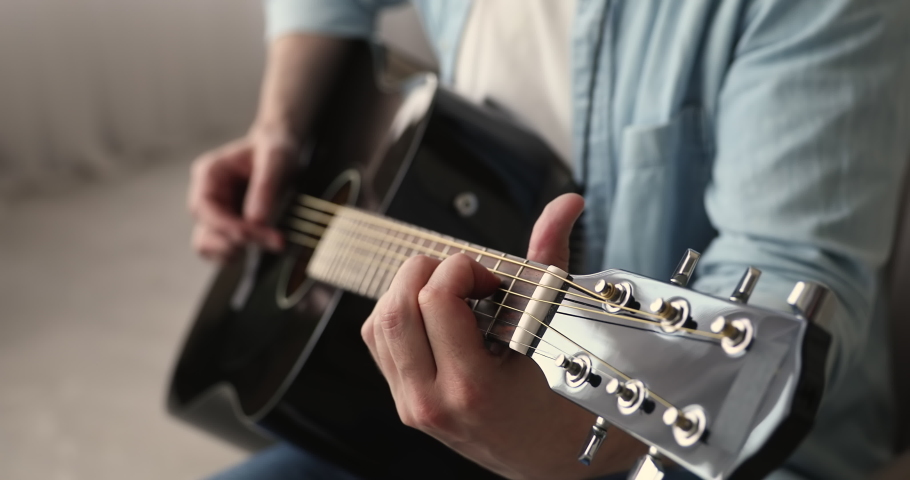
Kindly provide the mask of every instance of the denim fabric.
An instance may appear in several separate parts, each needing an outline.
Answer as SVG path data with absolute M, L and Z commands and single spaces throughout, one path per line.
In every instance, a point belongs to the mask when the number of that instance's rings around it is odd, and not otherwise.
M 693 288 L 726 297 L 748 265 L 764 272 L 750 303 L 786 311 L 786 297 L 797 280 L 817 281 L 830 286 L 840 303 L 824 327 L 834 336 L 828 371 L 829 384 L 813 432 L 788 462 L 779 478 L 861 479 L 889 459 L 893 408 L 890 391 L 883 272 L 892 244 L 898 193 L 910 146 L 910 2 L 904 0 L 579 0 L 572 38 L 574 162 L 578 180 L 586 186 L 589 269 L 619 268 L 657 278 L 667 278 L 685 247 L 704 251 Z M 370 37 L 377 9 L 392 2 L 361 0 L 268 0 L 269 35 L 303 31 Z M 415 0 L 440 60 L 442 80 L 451 80 L 461 32 L 470 9 L 469 0 Z

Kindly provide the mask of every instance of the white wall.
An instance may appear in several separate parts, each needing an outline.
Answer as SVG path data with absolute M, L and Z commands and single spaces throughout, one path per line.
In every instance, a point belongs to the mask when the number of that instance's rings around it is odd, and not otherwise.
M 254 111 L 264 52 L 261 3 L 248 0 L 1 0 L 0 5 L 0 199 L 56 185 L 55 179 L 106 176 L 127 166 L 170 158 L 190 158 L 192 154 L 245 131 Z M 403 9 L 382 22 L 387 36 L 414 56 L 425 61 L 433 59 L 410 9 Z

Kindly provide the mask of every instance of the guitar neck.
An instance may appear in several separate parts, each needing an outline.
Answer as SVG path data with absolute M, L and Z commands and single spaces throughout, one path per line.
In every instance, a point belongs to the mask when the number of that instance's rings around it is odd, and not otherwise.
M 543 313 L 528 319 L 532 299 L 542 296 L 555 300 L 563 279 L 548 273 L 548 266 L 378 215 L 328 202 L 312 197 L 302 197 L 301 206 L 296 207 L 291 225 L 295 232 L 289 237 L 292 241 L 315 249 L 307 270 L 310 277 L 336 287 L 374 299 L 381 297 L 389 288 L 396 273 L 408 258 L 419 255 L 442 259 L 461 253 L 467 255 L 501 278 L 501 287 L 495 294 L 484 299 L 467 300 L 487 338 L 493 340 L 515 342 L 514 333 L 516 329 L 529 330 L 518 342 L 528 344 L 512 346 L 525 351 L 535 343 L 535 333 L 546 319 Z M 556 287 L 547 287 L 550 291 L 540 293 L 539 288 L 549 279 Z

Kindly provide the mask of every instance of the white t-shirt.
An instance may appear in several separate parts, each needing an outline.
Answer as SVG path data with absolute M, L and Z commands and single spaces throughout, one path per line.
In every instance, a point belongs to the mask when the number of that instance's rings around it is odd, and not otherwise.
M 577 0 L 476 0 L 473 4 L 463 35 L 455 71 L 454 89 L 468 98 L 479 103 L 490 98 L 536 132 L 568 163 L 572 156 L 571 125 L 570 30 Z

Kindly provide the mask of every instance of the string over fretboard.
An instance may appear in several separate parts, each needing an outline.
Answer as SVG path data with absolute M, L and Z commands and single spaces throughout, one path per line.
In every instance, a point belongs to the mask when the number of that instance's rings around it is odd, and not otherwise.
M 321 236 L 308 266 L 308 275 L 312 278 L 376 300 L 388 290 L 397 271 L 408 258 L 418 255 L 441 259 L 460 253 L 468 255 L 502 279 L 502 289 L 490 298 L 468 301 L 488 337 L 511 338 L 517 327 L 524 332 L 520 343 L 532 345 L 549 309 L 540 314 L 540 304 L 535 310 L 539 315 L 529 317 L 528 309 L 535 295 L 556 299 L 561 279 L 554 281 L 546 266 L 401 222 L 348 207 L 336 207 L 329 213 L 319 211 L 320 204 L 316 201 L 307 206 L 300 207 L 293 228 L 303 234 L 315 234 Z M 555 286 L 544 293 L 540 291 L 540 283 L 545 280 Z M 325 220 L 320 226 L 318 220 Z

